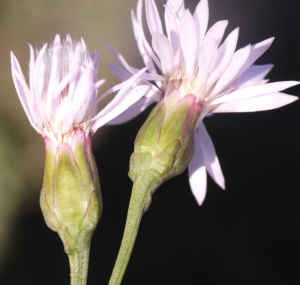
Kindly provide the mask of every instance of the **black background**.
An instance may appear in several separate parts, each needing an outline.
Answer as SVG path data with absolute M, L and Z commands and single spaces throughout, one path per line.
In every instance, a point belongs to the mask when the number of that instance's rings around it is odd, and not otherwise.
M 135 247 L 122 285 L 137 284 L 141 285 L 170 284 L 177 285 L 242 284 L 300 284 L 300 148 L 300 106 L 297 102 L 285 107 L 272 111 L 244 114 L 218 114 L 204 120 L 214 143 L 226 180 L 226 191 L 221 190 L 209 177 L 207 195 L 203 205 L 199 208 L 190 190 L 186 172 L 161 186 L 154 195 L 150 210 L 144 215 Z M 108 139 L 94 145 L 94 152 L 100 175 L 104 207 L 103 215 L 92 241 L 88 284 L 107 284 L 116 258 L 123 231 L 132 184 L 127 175 L 129 160 L 135 136 L 150 110 L 144 113 L 127 124 L 106 128 Z M 242 0 L 210 0 L 210 27 L 216 20 L 229 19 L 228 32 L 240 25 L 239 47 L 275 36 L 275 42 L 258 63 L 274 63 L 275 67 L 268 77 L 271 81 L 300 80 L 300 1 Z M 40 210 L 37 208 L 21 218 L 14 228 L 13 247 L 0 276 L 0 285 L 36 284 L 69 284 L 68 261 L 61 242 L 57 235 L 46 227 Z M 300 88 L 295 87 L 287 92 L 299 96 Z M 198 1 L 189 1 L 188 5 L 193 10 Z M 96 133 L 95 141 L 101 140 Z

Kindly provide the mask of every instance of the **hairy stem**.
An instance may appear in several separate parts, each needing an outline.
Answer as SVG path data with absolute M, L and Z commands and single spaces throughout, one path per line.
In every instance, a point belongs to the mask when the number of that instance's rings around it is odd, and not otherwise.
M 135 242 L 142 216 L 145 211 L 148 207 L 151 200 L 151 195 L 154 190 L 151 184 L 147 183 L 149 181 L 147 178 L 143 180 L 139 180 L 134 183 L 128 211 L 126 223 L 122 241 L 114 268 L 108 285 L 117 285 L 121 284 L 131 253 Z
M 88 269 L 89 257 L 89 253 L 90 245 L 83 247 L 77 247 L 73 250 L 71 252 L 67 252 L 69 259 L 71 275 L 71 285 L 86 285 L 87 279 Z

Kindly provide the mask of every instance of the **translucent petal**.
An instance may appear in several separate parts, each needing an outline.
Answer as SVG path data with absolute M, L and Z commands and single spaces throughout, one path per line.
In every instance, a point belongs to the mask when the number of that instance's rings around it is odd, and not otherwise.
M 212 141 L 203 123 L 201 122 L 197 128 L 197 132 L 195 132 L 195 136 L 199 141 L 201 148 L 203 156 L 205 166 L 207 171 L 216 183 L 223 189 L 225 189 L 225 181 L 216 152 Z
M 207 178 L 206 169 L 204 165 L 204 160 L 200 144 L 198 140 L 199 139 L 195 137 L 194 148 L 194 154 L 191 161 L 188 166 L 189 181 L 192 192 L 196 199 L 199 205 L 203 205 L 202 204 L 205 198 L 207 189 Z
M 217 99 L 212 102 L 214 104 L 218 104 L 226 102 L 238 100 L 247 99 L 266 94 L 278 92 L 288 88 L 299 84 L 299 82 L 295 81 L 284 81 L 282 82 L 277 82 L 247 87 L 243 89 L 238 90 L 223 96 Z
M 231 84 L 234 80 L 247 59 L 249 55 L 250 51 L 250 45 L 236 51 L 233 56 L 232 59 L 227 67 L 217 82 L 211 94 L 211 96 L 213 96 L 218 94 Z
M 108 125 L 116 125 L 125 123 L 139 115 L 141 113 L 149 106 L 153 103 L 156 102 L 151 98 L 143 97 L 118 116 L 109 122 L 108 121 Z
M 161 22 L 159 14 L 155 3 L 154 0 L 146 0 L 145 4 L 146 12 L 146 17 L 150 33 L 153 37 L 154 32 L 158 32 L 162 34 L 163 34 L 163 31 Z
M 211 39 L 215 39 L 219 42 L 220 42 L 224 34 L 226 28 L 228 24 L 228 22 L 227 20 L 224 20 L 216 22 L 210 29 L 209 29 L 204 38 L 204 42 L 203 45 L 204 45 L 210 41 Z
M 251 51 L 249 56 L 243 67 L 238 75 L 240 75 L 245 71 L 261 56 L 271 45 L 274 40 L 274 38 L 273 37 L 268 39 L 251 46 Z
M 146 91 L 151 89 L 151 86 L 147 85 L 137 86 L 134 88 L 132 88 L 133 85 L 143 73 L 146 69 L 142 69 L 142 70 L 134 75 L 128 80 L 123 83 L 122 88 L 117 94 L 111 102 L 93 118 L 94 123 L 93 127 L 93 131 L 96 131 L 100 127 L 116 117 L 136 102 L 143 96 L 148 92 Z
M 219 48 L 213 70 L 211 70 L 211 75 L 209 76 L 206 89 L 208 90 L 219 78 L 223 73 L 225 69 L 226 69 L 232 58 L 236 47 L 238 36 L 239 30 L 238 28 L 236 29 L 230 33 L 224 42 Z
M 235 89 L 236 90 L 247 87 L 248 86 L 252 86 L 260 83 L 273 67 L 275 65 L 269 64 L 265 65 L 253 65 L 246 70 L 238 80 L 236 84 Z
M 209 16 L 208 0 L 201 0 L 197 6 L 195 12 L 193 16 L 195 21 L 195 25 L 197 34 L 198 42 L 198 49 L 200 49 L 202 47 L 205 35 L 207 28 Z
M 162 34 L 156 32 L 153 34 L 152 41 L 152 45 L 154 50 L 160 59 L 161 63 L 162 63 L 164 75 L 169 76 L 171 76 L 173 71 L 173 65 L 174 55 L 172 46 L 170 42 L 167 37 Z
M 198 61 L 198 65 L 199 67 L 197 78 L 198 77 L 199 82 L 200 86 L 204 86 L 202 88 L 203 91 L 206 87 L 207 81 L 212 63 L 213 62 L 217 52 L 217 43 L 215 39 L 213 39 L 201 48 L 199 55 Z
M 145 37 L 143 30 L 142 24 L 139 23 L 135 16 L 133 10 L 131 16 L 132 20 L 133 28 L 136 41 L 141 55 L 143 59 L 145 64 L 148 68 L 150 72 L 156 72 L 156 69 L 154 64 L 153 61 L 159 63 L 159 61 L 146 40 Z M 141 2 L 140 0 L 139 3 Z
M 188 10 L 184 10 L 184 11 L 180 20 L 179 29 L 179 34 L 180 44 L 185 64 L 183 70 L 185 70 L 185 75 L 188 77 L 192 77 L 194 73 L 196 60 L 197 58 L 196 54 L 197 48 L 197 38 L 196 31 L 193 18 L 191 14 Z
M 252 112 L 269 110 L 281 107 L 291 103 L 299 99 L 297 98 L 299 97 L 290 95 L 284 93 L 276 92 L 277 93 L 272 93 L 243 100 L 239 100 L 220 104 L 217 108 L 213 110 L 214 113 L 233 112 Z
M 176 52 L 180 46 L 179 41 L 178 28 L 175 16 L 168 5 L 166 5 L 165 10 L 165 21 L 167 33 L 167 35 L 172 45 L 174 52 Z
M 90 61 L 90 63 L 86 68 L 82 75 L 80 77 L 77 83 L 76 87 L 72 100 L 72 109 L 74 110 L 75 116 L 74 120 L 75 124 L 81 124 L 84 119 L 87 113 L 87 111 L 90 107 L 91 101 L 91 97 L 92 97 L 95 90 L 94 89 L 94 68 L 92 63 Z

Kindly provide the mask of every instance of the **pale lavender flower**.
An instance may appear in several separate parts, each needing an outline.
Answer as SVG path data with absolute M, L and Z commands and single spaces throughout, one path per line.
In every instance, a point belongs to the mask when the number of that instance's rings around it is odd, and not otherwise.
M 140 76 L 145 70 L 140 71 L 126 81 L 108 90 L 100 97 L 97 96 L 98 89 L 104 82 L 104 80 L 97 81 L 98 65 L 98 52 L 90 54 L 83 40 L 79 41 L 73 41 L 68 34 L 65 41 L 61 41 L 60 36 L 56 35 L 53 43 L 48 47 L 47 43 L 39 50 L 34 51 L 30 44 L 29 87 L 27 84 L 17 59 L 11 51 L 12 76 L 18 95 L 30 122 L 34 129 L 44 137 L 47 136 L 56 146 L 61 142 L 68 142 L 75 128 L 80 127 L 85 131 L 86 136 L 94 132 L 100 127 L 118 115 L 141 98 L 143 93 L 139 92 L 141 88 L 136 84 Z M 98 102 L 117 90 L 118 92 L 114 98 L 106 107 L 98 112 Z
M 201 0 L 197 6 L 194 14 L 184 7 L 184 0 L 168 0 L 165 6 L 165 12 L 164 16 L 166 36 L 154 0 L 145 0 L 146 17 L 152 40 L 152 47 L 147 42 L 142 23 L 142 6 L 143 0 L 139 0 L 136 13 L 132 12 L 132 20 L 135 37 L 141 54 L 149 73 L 145 73 L 139 85 L 147 91 L 144 97 L 110 123 L 122 123 L 134 117 L 152 103 L 159 100 L 170 93 L 173 87 L 177 88 L 181 98 L 189 94 L 195 95 L 198 101 L 203 104 L 203 109 L 200 115 L 194 137 L 195 143 L 194 155 L 188 167 L 191 189 L 199 204 L 202 204 L 206 194 L 206 170 L 221 188 L 225 189 L 224 177 L 211 139 L 202 121 L 205 116 L 211 113 L 232 112 L 251 112 L 274 109 L 290 103 L 298 99 L 298 97 L 279 92 L 300 82 L 290 81 L 268 83 L 265 77 L 274 65 L 252 65 L 269 47 L 275 38 L 270 38 L 254 45 L 250 45 L 236 50 L 239 28 L 232 31 L 222 43 L 225 28 L 229 22 L 225 20 L 217 22 L 207 30 L 209 14 L 208 0 Z M 123 81 L 140 71 L 130 66 L 120 54 L 110 47 L 111 51 L 124 68 L 112 64 L 111 67 L 116 76 Z

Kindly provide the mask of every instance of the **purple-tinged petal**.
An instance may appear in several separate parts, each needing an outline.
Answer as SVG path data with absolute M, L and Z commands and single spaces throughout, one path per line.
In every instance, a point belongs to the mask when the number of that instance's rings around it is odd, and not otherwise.
M 242 48 L 235 52 L 229 64 L 223 73 L 218 80 L 213 90 L 212 89 L 211 97 L 220 93 L 233 82 L 242 67 L 247 59 L 249 55 L 251 46 L 249 45 L 243 48 Z
M 203 205 L 202 204 L 205 198 L 207 189 L 207 178 L 206 169 L 204 164 L 204 160 L 199 140 L 195 135 L 194 141 L 195 139 L 194 146 L 194 153 L 191 161 L 188 166 L 189 181 L 192 192 L 196 199 L 199 205 Z
M 175 52 L 179 49 L 180 43 L 179 44 L 178 28 L 175 16 L 172 11 L 168 5 L 166 5 L 165 10 L 165 26 L 166 24 L 167 35 L 172 45 L 174 52 Z
M 260 84 L 262 84 L 262 80 L 266 81 L 265 80 L 264 77 L 268 74 L 273 67 L 275 65 L 269 64 L 265 65 L 253 65 L 246 70 L 241 76 L 238 80 L 235 87 L 235 90 L 241 89 L 246 87 L 255 85 Z
M 153 34 L 152 41 L 152 45 L 154 50 L 160 59 L 161 63 L 162 63 L 163 71 L 166 76 L 171 76 L 173 71 L 173 65 L 174 55 L 172 46 L 170 42 L 167 37 L 162 34 L 156 32 Z
M 146 12 L 146 17 L 149 29 L 150 32 L 153 37 L 154 33 L 154 32 L 158 32 L 162 34 L 163 34 L 163 31 L 161 22 L 159 14 L 155 3 L 154 0 L 146 0 L 145 4 Z
M 272 93 L 243 100 L 239 100 L 220 104 L 217 108 L 213 110 L 214 113 L 235 112 L 252 112 L 270 110 L 278 108 L 284 106 L 293 102 L 299 99 L 297 96 L 288 95 L 288 94 L 278 92 Z
M 288 88 L 299 84 L 300 82 L 296 81 L 285 81 L 281 82 L 277 82 L 265 84 L 246 87 L 246 88 L 238 90 L 223 96 L 213 101 L 212 104 L 216 105 L 217 104 L 233 101 L 238 100 L 247 99 L 266 94 L 278 92 Z
M 205 166 L 207 171 L 216 183 L 223 189 L 225 189 L 225 181 L 220 165 L 214 146 L 212 141 L 203 123 L 201 122 L 197 128 L 197 132 L 195 132 L 195 136 L 196 136 L 200 143 L 204 161 Z
M 184 66 L 183 70 L 185 71 L 185 75 L 188 77 L 192 77 L 194 73 L 195 65 L 197 57 L 196 55 L 197 47 L 197 38 L 196 31 L 193 18 L 191 14 L 188 10 L 184 10 L 184 11 L 180 20 L 179 27 L 179 34 L 180 44 L 182 51 L 182 52 L 184 59 Z
M 267 39 L 252 46 L 251 47 L 251 51 L 247 61 L 245 63 L 239 74 L 240 75 L 245 71 L 261 56 L 271 45 L 274 40 L 274 37 Z
M 106 124 L 109 125 L 116 125 L 125 123 L 139 115 L 141 113 L 149 106 L 153 103 L 156 102 L 151 98 L 143 97 L 135 103 L 122 113 Z
M 216 22 L 210 29 L 209 29 L 204 38 L 204 42 L 203 45 L 207 44 L 211 39 L 215 39 L 220 43 L 224 34 L 226 28 L 228 24 L 228 22 L 227 20 L 224 20 Z
M 201 0 L 198 4 L 196 8 L 195 12 L 193 16 L 194 18 L 197 35 L 198 41 L 198 49 L 200 49 L 202 47 L 205 35 L 207 28 L 209 16 L 208 0 Z
M 217 54 L 214 66 L 208 79 L 206 89 L 209 90 L 213 84 L 217 81 L 229 64 L 234 54 L 234 52 L 236 47 L 239 31 L 238 27 L 230 33 L 224 42 L 220 47 Z

